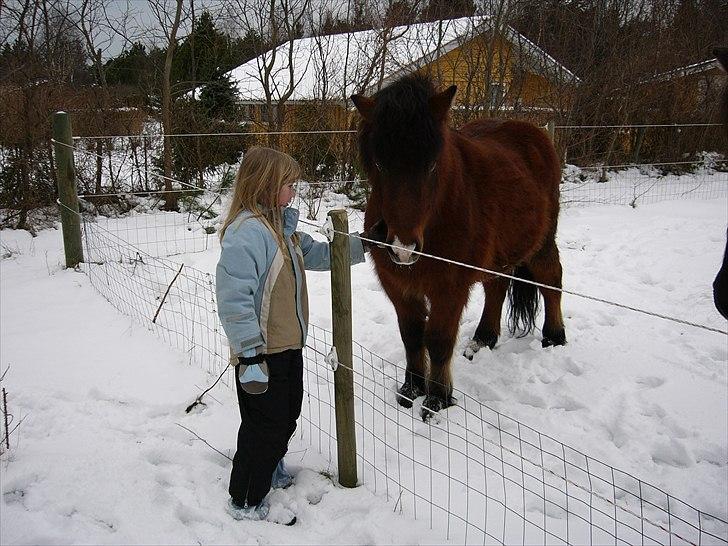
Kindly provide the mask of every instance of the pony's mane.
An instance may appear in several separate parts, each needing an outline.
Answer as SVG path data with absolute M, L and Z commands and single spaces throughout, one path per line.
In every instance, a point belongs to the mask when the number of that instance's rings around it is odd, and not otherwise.
M 429 98 L 435 94 L 435 88 L 430 78 L 416 73 L 404 77 L 375 94 L 375 105 L 372 116 L 371 150 L 376 161 L 386 169 L 394 171 L 423 170 L 437 157 L 442 146 L 442 138 L 440 126 L 433 118 L 429 108 Z

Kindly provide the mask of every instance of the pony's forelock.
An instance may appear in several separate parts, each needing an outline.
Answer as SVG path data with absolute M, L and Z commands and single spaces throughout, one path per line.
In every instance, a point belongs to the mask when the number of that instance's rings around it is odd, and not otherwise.
M 432 80 L 428 77 L 414 73 L 399 80 L 378 92 L 375 96 L 375 104 L 369 125 L 369 137 L 366 143 L 373 160 L 380 164 L 384 169 L 394 171 L 425 170 L 436 158 L 442 147 L 442 137 L 440 123 L 434 119 L 429 108 L 429 100 L 436 92 Z

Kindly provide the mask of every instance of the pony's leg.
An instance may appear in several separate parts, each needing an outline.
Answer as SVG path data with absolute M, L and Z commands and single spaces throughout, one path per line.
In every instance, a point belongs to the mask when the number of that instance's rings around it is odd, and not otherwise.
M 390 297 L 394 304 L 398 319 L 400 333 L 405 349 L 407 363 L 404 382 L 398 390 L 397 400 L 400 405 L 406 408 L 411 408 L 414 399 L 426 393 L 426 360 L 424 342 L 424 334 L 427 315 L 427 310 L 424 298 L 398 298 L 394 299 Z
M 429 353 L 430 369 L 427 386 L 428 390 L 421 411 L 421 417 L 426 421 L 435 413 L 456 403 L 452 395 L 451 359 L 459 325 L 459 320 L 468 297 L 468 290 L 464 291 L 443 287 L 439 295 L 431 300 L 431 309 L 425 332 L 425 344 Z
M 535 255 L 527 265 L 533 277 L 534 281 L 558 288 L 562 288 L 562 268 L 559 257 L 559 253 L 553 238 Z M 566 344 L 566 339 L 561 307 L 561 292 L 538 287 L 544 299 L 545 317 L 542 332 L 543 336 L 542 343 L 543 347 Z
M 477 327 L 472 341 L 465 349 L 464 356 L 470 360 L 472 360 L 474 354 L 481 348 L 486 346 L 491 349 L 493 349 L 498 339 L 501 329 L 501 316 L 503 304 L 508 290 L 509 279 L 501 277 L 495 277 L 483 283 L 485 294 L 485 302 L 482 315 L 479 323 Z

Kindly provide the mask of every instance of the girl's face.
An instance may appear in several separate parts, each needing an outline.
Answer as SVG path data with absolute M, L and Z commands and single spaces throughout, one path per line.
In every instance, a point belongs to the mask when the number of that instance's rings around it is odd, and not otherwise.
M 288 206 L 295 195 L 296 191 L 295 186 L 295 181 L 290 183 L 286 184 L 280 189 L 278 196 L 278 206 Z

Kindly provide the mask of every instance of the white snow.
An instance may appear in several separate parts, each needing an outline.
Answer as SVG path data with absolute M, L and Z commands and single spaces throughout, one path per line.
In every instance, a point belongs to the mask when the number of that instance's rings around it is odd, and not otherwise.
M 232 457 L 239 418 L 233 390 L 221 383 L 206 398 L 208 406 L 185 415 L 184 408 L 215 378 L 113 307 L 91 286 L 88 275 L 64 269 L 60 230 L 44 230 L 34 240 L 26 232 L 1 231 L 3 259 L 0 263 L 0 372 L 11 366 L 2 384 L 8 392 L 8 411 L 23 422 L 11 437 L 11 449 L 2 455 L 1 544 L 114 543 L 442 543 L 445 530 L 419 514 L 417 522 L 392 499 L 363 487 L 346 491 L 318 472 L 336 474 L 336 464 L 296 434 L 286 460 L 297 474 L 294 488 L 274 495 L 297 512 L 299 521 L 292 529 L 265 523 L 234 522 L 224 511 L 230 462 L 178 425 L 189 428 L 225 454 Z M 462 356 L 481 315 L 483 291 L 476 286 L 462 318 L 453 366 L 455 387 L 492 408 L 723 519 L 728 519 L 728 345 L 726 336 L 570 296 L 563 303 L 568 342 L 567 346 L 541 350 L 538 333 L 517 340 L 504 333 L 494 351 L 480 350 L 471 362 Z M 633 207 L 609 205 L 563 209 L 558 234 L 566 288 L 725 330 L 728 325 L 713 308 L 711 283 L 722 258 L 728 214 L 725 197 L 703 201 L 672 201 Z M 405 359 L 394 312 L 369 263 L 352 268 L 353 338 L 364 347 L 400 366 Z M 331 310 L 328 273 L 308 273 L 312 323 L 330 330 Z M 196 251 L 171 258 L 204 271 L 214 271 L 218 249 L 214 234 L 202 246 L 197 241 L 174 248 L 175 253 Z M 122 238 L 171 220 L 168 212 L 109 220 Z M 542 517 L 556 523 L 564 514 L 549 504 Z M 361 229 L 361 213 L 350 211 L 350 230 Z M 395 384 L 387 382 L 386 400 L 393 400 Z M 446 411 L 455 425 L 460 407 Z M 434 466 L 450 465 L 435 452 Z M 425 429 L 412 422 L 419 442 Z M 365 473 L 359 477 L 369 486 L 375 477 Z M 157 246 L 169 236 L 149 237 Z M 335 196 L 323 209 L 341 204 Z

